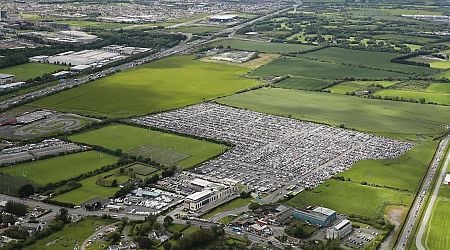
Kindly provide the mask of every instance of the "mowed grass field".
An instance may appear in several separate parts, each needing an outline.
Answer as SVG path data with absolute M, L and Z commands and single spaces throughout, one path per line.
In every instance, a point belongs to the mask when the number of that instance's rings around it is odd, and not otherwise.
M 432 83 L 430 86 L 423 90 L 417 89 L 386 89 L 375 92 L 376 95 L 394 97 L 399 96 L 397 97 L 409 98 L 417 100 L 424 98 L 426 102 L 434 102 L 439 104 L 450 105 L 450 83 Z
M 419 134 L 430 135 L 436 135 L 445 132 L 444 125 L 450 123 L 450 107 L 434 105 L 427 105 L 412 103 L 368 99 L 342 95 L 296 90 L 273 88 L 265 88 L 219 99 L 218 102 L 232 106 L 251 109 L 256 111 L 285 116 L 290 116 L 297 119 L 329 124 L 336 126 L 343 124 L 348 128 L 374 133 L 400 137 Z
M 0 73 L 9 74 L 15 75 L 16 80 L 23 81 L 41 76 L 47 73 L 52 73 L 56 71 L 61 70 L 67 69 L 67 66 L 50 64 L 34 63 L 25 63 L 27 64 L 23 64 L 6 68 L 0 69 Z
M 95 21 L 79 20 L 64 20 L 62 21 L 57 21 L 57 23 L 60 23 L 67 24 L 73 27 L 84 28 L 91 28 L 110 29 L 114 29 L 123 28 L 131 25 L 132 24 L 122 23 L 102 22 Z
M 114 221 L 110 219 L 103 219 L 95 217 L 87 217 L 76 223 L 67 225 L 60 231 L 56 232 L 45 238 L 37 241 L 33 244 L 25 249 L 30 250 L 39 250 L 46 249 L 50 250 L 73 249 L 77 246 L 80 247 L 82 242 L 99 229 L 107 225 L 114 223 Z
M 331 63 L 303 58 L 279 58 L 259 68 L 251 73 L 250 76 L 261 77 L 270 77 L 290 75 L 299 76 L 310 78 L 331 79 L 340 79 L 348 77 L 363 78 L 375 79 L 391 77 L 398 78 L 403 78 L 408 76 L 406 73 L 391 72 L 375 69 L 354 67 L 354 66 L 345 65 L 338 63 Z
M 249 70 L 243 67 L 197 61 L 191 56 L 176 56 L 160 60 L 101 79 L 88 84 L 35 101 L 31 105 L 84 114 L 117 118 L 128 117 L 177 108 L 215 98 L 220 96 L 229 95 L 241 90 L 246 89 L 260 85 L 260 82 L 241 77 Z
M 380 69 L 397 71 L 406 73 L 417 74 L 432 74 L 440 71 L 427 67 L 422 67 L 396 63 L 391 63 L 390 60 L 401 55 L 402 54 L 379 52 L 365 51 L 331 47 L 307 53 L 300 55 L 303 57 L 313 58 L 325 61 L 342 64 L 342 63 L 354 65 L 363 65 L 367 67 L 375 68 Z
M 425 243 L 428 249 L 439 250 L 443 250 L 450 249 L 450 235 L 449 231 L 450 225 L 450 186 L 442 185 L 437 200 L 433 208 L 430 220 L 428 226 Z
M 396 206 L 409 207 L 414 195 L 417 191 L 420 181 L 433 157 L 438 141 L 425 140 L 417 141 L 415 147 L 397 159 L 381 160 L 366 160 L 356 163 L 351 169 L 338 175 L 345 177 L 347 181 L 331 179 L 315 189 L 303 192 L 289 201 L 288 204 L 298 207 L 303 207 L 311 205 L 320 205 L 329 207 L 343 213 L 350 214 L 364 215 L 373 218 L 383 218 L 386 213 L 387 206 Z M 365 181 L 370 185 L 361 185 Z M 378 185 L 379 187 L 371 186 Z
M 98 175 L 90 177 L 79 182 L 82 186 L 69 192 L 57 196 L 52 200 L 69 203 L 76 204 L 80 204 L 89 200 L 96 198 L 105 199 L 110 197 L 114 195 L 120 188 L 119 186 L 115 187 L 108 187 L 97 185 L 96 183 L 99 178 L 110 175 L 115 174 L 120 170 L 115 169 L 108 172 Z M 125 183 L 131 178 L 128 175 L 112 176 L 111 179 L 116 179 L 119 185 Z
M 24 177 L 39 185 L 46 185 L 46 184 L 68 179 L 93 170 L 98 169 L 104 166 L 116 163 L 118 159 L 117 157 L 93 151 L 87 151 L 73 154 L 25 163 L 3 168 L 0 171 L 13 176 Z
M 279 82 L 274 85 L 277 87 L 294 89 L 311 90 L 320 90 L 326 88 L 332 84 L 330 81 L 326 81 L 321 79 L 314 78 L 298 77 L 290 77 L 286 79 Z
M 268 53 L 292 53 L 306 51 L 317 47 L 313 45 L 299 44 L 293 44 L 275 43 L 260 41 L 243 40 L 235 39 L 227 39 L 221 41 L 213 42 L 212 45 L 217 46 L 221 45 L 224 47 L 230 47 L 234 49 L 253 51 Z
M 111 125 L 84 133 L 71 136 L 69 139 L 73 141 L 84 143 L 91 145 L 97 145 L 114 150 L 119 149 L 125 152 L 147 145 L 167 149 L 169 154 L 172 151 L 179 152 L 190 156 L 176 163 L 178 165 L 184 168 L 188 168 L 196 165 L 223 152 L 227 148 L 225 146 L 205 141 L 189 138 L 167 133 L 136 127 L 125 125 Z

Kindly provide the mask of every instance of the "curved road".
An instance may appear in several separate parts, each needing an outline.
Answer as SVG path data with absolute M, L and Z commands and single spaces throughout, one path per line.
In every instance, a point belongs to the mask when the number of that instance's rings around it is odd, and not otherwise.
M 440 163 L 444 155 L 450 136 L 448 136 L 440 142 L 433 160 L 429 167 L 425 177 L 417 195 L 410 209 L 407 219 L 404 224 L 400 235 L 398 239 L 396 248 L 394 249 L 401 250 L 405 250 L 407 246 L 408 240 L 412 235 L 413 231 L 412 230 L 417 221 L 417 217 L 420 211 L 424 205 L 425 195 L 431 186 L 434 177 L 436 173 Z M 437 184 L 439 184 L 439 180 Z
M 442 180 L 445 176 L 447 172 L 448 167 L 450 160 L 450 150 L 447 155 L 446 159 L 443 165 L 440 173 L 436 182 L 431 198 L 421 222 L 419 228 L 415 243 L 418 250 L 425 250 L 426 248 L 422 243 L 422 241 L 426 228 L 431 216 L 432 208 L 433 208 L 437 198 L 440 188 L 442 184 Z

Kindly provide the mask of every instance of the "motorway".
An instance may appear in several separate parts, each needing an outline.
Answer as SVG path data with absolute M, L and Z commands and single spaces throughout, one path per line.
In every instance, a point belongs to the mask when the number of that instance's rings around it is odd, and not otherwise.
M 413 228 L 416 223 L 418 215 L 425 203 L 425 199 L 427 191 L 429 190 L 432 184 L 433 179 L 439 167 L 441 161 L 443 157 L 450 138 L 449 135 L 440 142 L 436 152 L 433 160 L 428 170 L 414 202 L 409 212 L 406 222 L 404 223 L 402 231 L 398 239 L 396 250 L 403 250 L 407 248 L 408 239 L 412 236 L 413 232 Z M 436 185 L 440 185 L 440 180 L 439 178 Z
M 66 80 L 56 86 L 52 86 L 32 92 L 22 95 L 13 97 L 0 103 L 0 112 L 20 104 L 28 102 L 59 92 L 84 84 L 120 71 L 135 67 L 147 63 L 174 55 L 187 52 L 193 49 L 206 44 L 219 37 L 227 36 L 232 36 L 237 31 L 245 26 L 252 25 L 257 22 L 274 16 L 291 9 L 291 7 L 289 7 L 260 17 L 223 30 L 209 36 L 192 41 L 190 41 L 189 37 L 183 42 L 174 47 L 151 55 L 140 59 L 117 66 L 106 69 L 102 71 L 83 76 L 75 79 Z
M 440 173 L 435 184 L 435 186 L 430 200 L 428 204 L 424 215 L 420 223 L 418 233 L 416 237 L 415 243 L 418 250 L 425 250 L 426 248 L 427 247 L 423 246 L 422 241 L 427 225 L 430 219 L 432 210 L 436 201 L 440 188 L 442 184 L 442 181 L 446 174 L 450 160 L 450 151 L 449 151 L 446 158 L 445 162 L 444 162 Z

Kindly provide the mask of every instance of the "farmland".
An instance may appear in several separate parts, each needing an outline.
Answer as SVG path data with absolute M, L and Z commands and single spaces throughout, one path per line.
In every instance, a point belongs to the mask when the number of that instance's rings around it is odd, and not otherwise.
M 342 124 L 349 128 L 375 133 L 402 136 L 419 134 L 430 135 L 436 135 L 442 133 L 444 130 L 443 124 L 448 124 L 450 115 L 450 107 L 398 102 L 367 99 L 342 95 L 338 95 L 315 92 L 270 88 L 266 88 L 220 99 L 219 102 L 228 105 L 274 114 L 285 116 L 290 116 L 297 119 L 329 124 L 336 126 Z
M 195 60 L 190 56 L 178 56 L 157 61 L 101 79 L 85 85 L 33 102 L 32 105 L 77 113 L 116 118 L 121 117 L 127 117 L 176 108 L 214 98 L 235 93 L 237 91 L 257 86 L 260 82 L 240 77 L 247 72 L 246 68 L 215 63 L 209 63 Z
M 450 215 L 450 186 L 441 186 L 437 200 L 433 208 L 430 221 L 429 220 L 427 235 L 426 233 L 425 245 L 430 249 L 442 250 L 450 248 L 450 234 L 448 234 L 448 229 L 450 225 L 450 221 L 448 219 Z
M 259 41 L 255 41 L 232 39 L 224 40 L 212 43 L 212 45 L 217 46 L 230 47 L 234 49 L 253 51 L 268 53 L 293 53 L 300 52 L 316 48 L 317 47 L 312 45 L 294 44 L 274 43 Z
M 281 58 L 275 60 L 268 64 L 259 68 L 251 73 L 250 75 L 260 77 L 270 77 L 289 75 L 299 76 L 311 78 L 332 79 L 339 79 L 348 77 L 361 78 L 368 78 L 375 79 L 392 77 L 397 78 L 402 78 L 407 76 L 406 74 L 397 72 L 391 72 L 375 69 L 354 67 L 352 66 L 340 64 L 330 63 L 302 58 Z
M 112 125 L 97 130 L 93 130 L 82 134 L 71 136 L 70 140 L 84 143 L 92 145 L 97 145 L 114 150 L 120 149 L 125 153 L 144 146 L 152 146 L 160 149 L 161 154 L 150 154 L 145 156 L 151 158 L 156 161 L 163 161 L 165 157 L 173 157 L 173 153 L 176 152 L 187 155 L 187 157 L 180 160 L 177 164 L 184 168 L 189 168 L 221 153 L 226 148 L 222 145 L 216 144 L 210 142 L 193 139 L 171 134 L 125 125 Z
M 366 67 L 374 68 L 378 69 L 389 70 L 406 73 L 423 74 L 428 74 L 437 73 L 438 71 L 430 68 L 424 67 L 414 66 L 396 63 L 392 63 L 389 61 L 393 58 L 400 56 L 400 54 L 392 53 L 377 52 L 365 51 L 353 50 L 338 48 L 327 48 L 316 51 L 307 53 L 302 55 L 302 57 L 314 58 L 323 61 L 332 62 L 337 64 L 341 64 L 343 63 L 357 66 L 362 65 Z M 368 57 L 371 60 L 367 60 Z
M 320 79 L 311 78 L 299 77 L 290 77 L 278 83 L 275 86 L 283 88 L 297 89 L 310 90 L 320 90 L 326 88 L 333 83 Z
M 94 217 L 88 217 L 74 224 L 66 225 L 62 230 L 52 234 L 49 236 L 37 241 L 33 244 L 25 249 L 30 250 L 39 250 L 44 249 L 53 250 L 68 249 L 72 249 L 76 246 L 80 246 L 82 242 L 88 238 L 92 234 L 101 227 L 114 223 L 114 221 L 110 220 L 102 219 Z
M 426 102 L 434 102 L 440 104 L 450 105 L 450 83 L 433 83 L 425 89 L 388 89 L 377 91 L 376 94 L 382 96 L 387 96 L 394 97 L 396 96 L 406 98 L 410 98 L 418 100 L 424 98 Z
M 28 63 L 20 65 L 19 65 L 6 68 L 0 69 L 0 73 L 9 74 L 15 75 L 17 80 L 22 81 L 26 81 L 26 80 L 35 78 L 41 76 L 45 74 L 49 74 L 57 71 L 67 69 L 67 66 L 50 64 L 32 63 Z
M 350 82 L 346 82 L 340 83 L 329 88 L 327 89 L 330 90 L 332 94 L 333 93 L 341 94 L 345 94 L 353 92 L 360 90 L 364 90 L 368 88 L 368 87 L 377 86 L 388 87 L 393 85 L 397 82 L 391 81 L 348 81 Z
M 131 178 L 126 175 L 122 175 L 118 174 L 118 170 L 111 170 L 111 171 L 98 175 L 90 177 L 79 182 L 82 186 L 76 189 L 58 196 L 53 199 L 57 201 L 75 204 L 80 204 L 94 198 L 106 199 L 107 198 L 114 195 L 120 188 L 116 186 L 117 187 L 101 186 L 96 183 L 100 179 L 110 176 L 112 176 L 108 178 L 111 180 L 116 179 L 118 185 L 123 184 Z
M 24 177 L 39 185 L 43 185 L 68 179 L 80 175 L 80 174 L 95 170 L 107 165 L 113 164 L 117 161 L 117 157 L 112 156 L 93 151 L 89 151 L 85 152 L 73 154 L 27 163 L 16 165 L 9 167 L 2 168 L 0 171 L 13 176 Z
M 123 23 L 103 22 L 92 21 L 78 20 L 66 20 L 62 21 L 58 21 L 58 23 L 68 24 L 69 25 L 73 27 L 82 28 L 90 28 L 109 29 L 114 29 L 123 28 L 131 25 L 129 24 Z

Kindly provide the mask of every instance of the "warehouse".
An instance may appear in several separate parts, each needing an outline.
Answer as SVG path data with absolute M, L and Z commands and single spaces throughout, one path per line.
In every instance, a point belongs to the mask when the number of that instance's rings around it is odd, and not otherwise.
M 324 227 L 330 225 L 336 218 L 336 211 L 327 208 L 321 207 L 316 207 L 312 209 L 302 210 L 295 210 L 293 211 L 292 216 L 296 219 L 304 221 L 316 226 Z
M 77 65 L 85 65 L 98 64 L 102 63 L 104 64 L 112 60 L 117 60 L 123 58 L 125 58 L 118 53 L 110 52 L 102 50 L 85 50 L 77 52 L 71 51 L 55 55 L 48 58 L 48 62 L 52 64 L 56 64 Z

